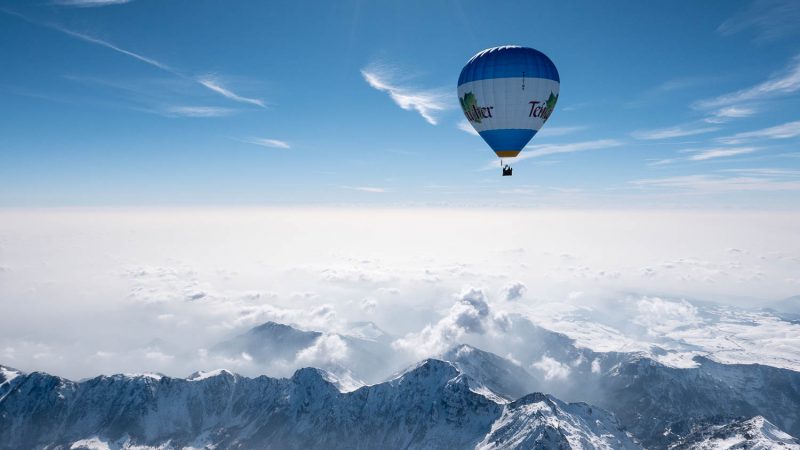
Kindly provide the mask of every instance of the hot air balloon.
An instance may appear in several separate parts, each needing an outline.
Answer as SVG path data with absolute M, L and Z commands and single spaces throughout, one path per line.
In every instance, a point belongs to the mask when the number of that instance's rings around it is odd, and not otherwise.
M 516 157 L 552 114 L 558 99 L 560 83 L 558 71 L 552 61 L 544 54 L 534 49 L 520 46 L 501 46 L 483 50 L 472 57 L 462 69 L 458 82 L 458 97 L 466 119 L 500 158 L 504 176 L 511 175 L 511 166 L 503 165 L 502 158 Z

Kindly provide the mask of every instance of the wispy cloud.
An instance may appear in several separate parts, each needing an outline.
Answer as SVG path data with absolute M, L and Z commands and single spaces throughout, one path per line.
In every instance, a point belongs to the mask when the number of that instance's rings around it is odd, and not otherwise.
M 749 7 L 722 23 L 717 30 L 720 34 L 727 36 L 746 31 L 754 31 L 757 41 L 768 41 L 800 33 L 800 29 L 797 25 L 800 21 L 800 3 L 793 0 L 778 1 L 772 0 L 756 0 L 749 5 Z
M 791 94 L 800 90 L 800 55 L 793 58 L 785 69 L 779 73 L 775 74 L 766 81 L 751 87 L 709 99 L 698 101 L 693 106 L 699 109 L 710 109 L 739 104 L 746 101 L 761 100 L 782 95 Z
M 728 177 L 708 174 L 704 175 L 694 175 L 649 179 L 643 179 L 631 181 L 632 185 L 645 188 L 667 188 L 710 193 L 738 191 L 791 191 L 800 190 L 800 181 L 783 179 L 775 177 L 760 176 L 750 176 Z
M 251 138 L 238 139 L 242 142 L 248 143 L 265 147 L 271 148 L 290 149 L 291 145 L 285 141 L 274 139 L 265 138 L 249 137 Z
M 719 138 L 718 141 L 727 144 L 736 144 L 757 139 L 786 139 L 800 136 L 800 121 L 796 121 L 754 131 L 738 133 L 730 136 Z
M 648 160 L 651 161 L 646 164 L 649 166 L 660 166 L 670 164 L 677 162 L 681 160 L 681 158 L 667 158 L 669 159 L 653 160 Z
M 550 144 L 528 145 L 525 149 L 524 155 L 528 158 L 537 158 L 541 156 L 554 155 L 558 153 L 567 153 L 580 152 L 588 150 L 597 150 L 614 147 L 619 147 L 623 143 L 615 139 L 599 139 L 592 141 L 573 142 L 568 144 Z
M 355 190 L 358 191 L 372 193 L 384 193 L 388 191 L 384 188 L 377 187 L 359 186 L 342 186 L 343 189 Z
M 600 140 L 586 141 L 562 144 L 550 144 L 528 145 L 523 152 L 514 158 L 505 158 L 502 160 L 511 164 L 524 160 L 557 154 L 604 149 L 621 146 L 623 142 L 613 139 L 602 139 Z M 492 159 L 481 170 L 489 170 L 497 168 L 498 163 L 498 159 Z
M 790 177 L 800 177 L 800 170 L 793 169 L 773 168 L 738 168 L 736 169 L 724 169 L 719 172 L 726 172 L 739 173 L 751 175 L 785 176 Z
M 61 32 L 75 38 L 104 47 L 133 58 L 152 66 L 170 73 L 177 76 L 183 76 L 182 74 L 169 66 L 156 60 L 122 48 L 101 39 L 97 38 L 81 33 L 73 31 L 55 24 L 46 23 L 42 25 Z
M 665 81 L 652 89 L 652 91 L 664 93 L 671 92 L 688 88 L 694 87 L 703 82 L 708 80 L 704 78 L 692 77 L 685 77 L 683 78 L 677 78 Z
M 701 161 L 718 158 L 751 153 L 757 151 L 758 149 L 754 147 L 742 147 L 726 148 L 714 148 L 701 151 L 687 158 L 692 161 Z
M 217 78 L 209 76 L 199 77 L 195 80 L 207 88 L 231 100 L 243 103 L 249 103 L 266 109 L 266 105 L 264 101 L 259 99 L 240 96 L 222 85 Z
M 654 101 L 674 92 L 681 90 L 697 87 L 701 85 L 709 83 L 711 79 L 707 77 L 685 77 L 681 78 L 677 78 L 665 81 L 658 85 L 644 91 L 635 99 L 624 104 L 625 106 L 635 108 L 650 104 Z
M 523 159 L 540 157 L 554 154 L 578 152 L 582 151 L 603 149 L 621 146 L 623 142 L 613 139 L 602 139 L 598 140 L 586 141 L 562 144 L 550 144 L 528 145 L 525 150 L 516 160 Z
M 53 4 L 64 6 L 81 7 L 96 7 L 129 3 L 133 0 L 54 0 Z
M 163 109 L 163 114 L 168 116 L 201 117 L 218 117 L 231 115 L 237 111 L 229 108 L 206 106 L 171 106 Z
M 680 157 L 658 160 L 648 163 L 649 166 L 658 166 L 688 161 L 703 161 L 712 159 L 721 158 L 751 153 L 760 150 L 756 147 L 713 147 L 715 148 L 697 149 L 689 149 L 681 150 L 680 153 L 691 153 L 691 156 L 685 157 Z
M 16 12 L 5 9 L 0 9 L 0 11 L 20 18 L 30 23 L 52 29 L 77 39 L 90 43 L 101 46 L 132 58 L 181 78 L 193 81 L 210 90 L 231 100 L 239 102 L 248 103 L 262 107 L 266 107 L 265 103 L 261 100 L 241 96 L 224 87 L 216 80 L 212 77 L 207 76 L 195 78 L 187 75 L 176 69 L 166 64 L 154 59 L 123 48 L 104 40 L 82 33 L 74 31 L 59 25 L 47 22 L 39 22 L 31 19 L 26 16 Z
M 644 140 L 657 140 L 691 136 L 717 131 L 718 127 L 703 127 L 681 125 L 672 127 L 647 130 L 639 130 L 631 133 L 631 136 L 637 139 Z
M 750 107 L 732 106 L 726 106 L 710 113 L 710 115 L 703 120 L 708 123 L 719 124 L 724 123 L 732 119 L 744 118 L 752 116 L 757 112 L 755 108 Z
M 588 127 L 582 126 L 573 126 L 551 127 L 545 126 L 537 132 L 537 136 L 542 137 L 556 137 L 568 135 L 576 133 L 584 130 Z
M 361 70 L 362 76 L 370 86 L 380 91 L 388 93 L 391 99 L 404 110 L 415 110 L 429 123 L 433 125 L 437 124 L 436 114 L 450 108 L 448 100 L 450 93 L 443 89 L 430 89 L 426 90 L 400 85 L 397 81 L 397 73 L 388 67 L 373 64 Z
M 462 119 L 457 125 L 457 128 L 467 133 L 471 134 L 475 136 L 479 136 L 479 134 L 469 123 L 466 119 Z

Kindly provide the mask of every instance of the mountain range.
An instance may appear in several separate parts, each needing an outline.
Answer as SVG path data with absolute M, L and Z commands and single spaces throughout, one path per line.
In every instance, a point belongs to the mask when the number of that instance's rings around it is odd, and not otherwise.
M 609 412 L 581 403 L 569 404 L 542 393 L 534 393 L 509 403 L 486 391 L 485 383 L 471 378 L 449 362 L 428 358 L 392 380 L 344 393 L 337 389 L 332 374 L 318 369 L 300 369 L 289 379 L 243 377 L 223 370 L 196 374 L 184 379 L 148 374 L 103 376 L 77 382 L 38 372 L 25 374 L 6 367 L 2 368 L 4 393 L 0 403 L 0 450 L 49 448 L 90 449 L 168 449 L 172 448 L 257 449 L 492 448 L 569 448 L 632 449 L 641 448 Z
M 692 368 L 669 367 L 640 353 L 597 352 L 577 346 L 566 336 L 530 325 L 514 330 L 533 339 L 522 363 L 467 345 L 458 345 L 441 354 L 401 370 L 393 370 L 389 342 L 376 327 L 364 325 L 368 331 L 358 336 L 337 335 L 356 357 L 322 368 L 300 368 L 291 378 L 245 377 L 223 370 L 196 373 L 185 379 L 153 374 L 101 376 L 77 382 L 39 372 L 26 373 L 0 365 L 0 450 L 36 448 L 165 448 L 494 448 L 680 448 L 748 448 L 800 448 L 795 436 L 800 435 L 800 372 L 757 364 L 722 364 L 698 355 Z M 269 322 L 220 343 L 213 352 L 246 352 L 254 358 L 294 358 L 329 335 Z M 369 361 L 373 358 L 395 374 L 375 383 L 354 382 L 355 375 L 376 374 L 364 365 L 347 366 L 354 361 Z M 532 362 L 544 358 L 569 362 L 567 377 L 546 377 Z

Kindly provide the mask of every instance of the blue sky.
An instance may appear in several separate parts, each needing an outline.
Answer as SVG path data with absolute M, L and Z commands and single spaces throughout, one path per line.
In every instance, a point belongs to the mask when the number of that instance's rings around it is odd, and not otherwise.
M 358 1 L 312 2 L 102 0 L 0 1 L 0 206 L 259 205 L 282 204 L 487 205 L 575 207 L 797 208 L 800 195 L 800 7 L 796 1 L 618 2 L 613 9 L 599 2 Z M 480 138 L 460 129 L 463 120 L 455 92 L 460 67 L 477 51 L 504 43 L 531 46 L 544 52 L 557 64 L 562 82 L 558 108 L 529 146 L 511 178 L 500 178 L 494 155 Z

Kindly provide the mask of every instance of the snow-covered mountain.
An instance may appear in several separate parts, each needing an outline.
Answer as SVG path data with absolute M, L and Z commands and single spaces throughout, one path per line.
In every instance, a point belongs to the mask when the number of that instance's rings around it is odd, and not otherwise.
M 724 413 L 731 417 L 751 417 L 760 415 L 794 436 L 800 436 L 800 372 L 764 364 L 723 364 L 709 357 L 695 356 L 688 367 L 671 365 L 653 357 L 664 350 L 654 348 L 647 352 L 600 352 L 579 346 L 577 341 L 567 336 L 536 325 L 524 318 L 512 317 L 515 336 L 521 338 L 492 350 L 509 352 L 521 361 L 515 376 L 509 376 L 508 370 L 496 370 L 498 357 L 486 358 L 478 351 L 464 361 L 457 360 L 458 348 L 452 350 L 442 357 L 457 362 L 463 370 L 489 387 L 493 381 L 497 392 L 519 392 L 500 386 L 522 386 L 522 390 L 548 392 L 567 401 L 586 401 L 614 412 L 622 423 L 648 448 L 663 448 L 677 437 L 669 432 L 677 422 L 700 423 Z M 505 359 L 503 367 L 510 368 L 517 365 Z
M 695 429 L 687 436 L 670 446 L 669 450 L 684 450 L 739 449 L 762 450 L 780 449 L 789 450 L 800 450 L 800 441 L 777 428 L 771 423 L 761 416 L 757 416 L 750 419 L 737 420 L 722 425 L 713 424 Z
M 7 393 L 12 389 L 14 384 L 14 380 L 18 378 L 21 374 L 21 372 L 15 369 L 8 367 L 0 366 L 0 401 L 4 398 Z
M 722 414 L 737 417 L 763 416 L 782 429 L 796 436 L 800 434 L 800 373 L 789 370 L 755 364 L 720 364 L 708 359 L 697 357 L 698 367 L 682 369 L 666 366 L 648 358 L 633 359 L 616 365 L 598 376 L 596 395 L 586 397 L 587 401 L 597 404 L 617 414 L 622 423 L 649 448 L 664 448 L 675 438 L 670 433 L 676 423 L 684 423 L 683 428 L 691 428 L 685 424 L 699 423 Z
M 450 362 L 462 372 L 494 393 L 509 401 L 515 400 L 537 390 L 541 383 L 540 378 L 531 374 L 520 365 L 509 360 L 468 345 L 463 344 L 453 347 L 438 358 Z
M 621 428 L 612 414 L 584 404 L 567 404 L 542 394 L 534 394 L 507 405 L 495 401 L 496 395 L 484 392 L 485 387 L 443 360 L 428 359 L 390 381 L 349 392 L 340 392 L 330 380 L 332 376 L 318 369 L 300 369 L 289 379 L 247 378 L 225 371 L 197 373 L 186 379 L 152 375 L 113 375 L 75 382 L 38 372 L 16 375 L 13 387 L 0 402 L 0 449 L 65 448 L 148 448 L 283 449 L 306 448 L 347 449 L 398 448 L 529 448 L 556 449 L 580 443 L 580 448 L 639 448 Z
M 709 358 L 696 356 L 691 367 L 676 367 L 654 359 L 651 352 L 598 352 L 577 345 L 575 340 L 563 334 L 543 328 L 522 317 L 514 316 L 511 323 L 518 339 L 495 351 L 505 351 L 516 356 L 521 361 L 513 361 L 467 345 L 456 346 L 436 357 L 450 362 L 488 393 L 496 394 L 498 402 L 513 401 L 531 392 L 548 392 L 567 401 L 586 401 L 614 412 L 629 430 L 648 447 L 662 448 L 682 435 L 671 431 L 679 423 L 689 420 L 689 427 L 723 414 L 733 417 L 763 416 L 779 427 L 796 436 L 800 436 L 800 372 L 759 364 L 721 364 Z M 373 340 L 341 336 L 348 349 L 348 359 L 337 365 L 326 361 L 321 367 L 337 375 L 340 385 L 352 389 L 360 385 L 352 379 L 369 373 L 375 377 L 375 366 L 385 369 L 395 367 L 386 363 L 392 353 L 387 340 Z M 262 342 L 266 349 L 280 346 L 284 335 L 303 338 L 290 340 L 292 351 L 301 352 L 304 346 L 313 346 L 327 334 L 302 331 L 283 325 L 269 323 L 255 328 L 244 335 L 248 339 L 240 340 L 237 349 L 257 348 Z
M 577 449 L 592 448 L 613 450 L 618 449 L 636 449 L 640 448 L 619 425 L 614 416 L 603 410 L 584 403 L 575 403 L 567 404 L 551 396 L 539 393 L 533 393 L 507 405 L 500 419 L 493 424 L 491 431 L 477 447 L 482 450 L 512 448 L 540 448 Z
M 608 432 L 623 426 L 647 448 L 659 449 L 696 440 L 725 427 L 735 428 L 741 417 L 763 416 L 776 431 L 766 436 L 777 436 L 784 431 L 800 436 L 800 372 L 757 364 L 723 364 L 697 356 L 693 368 L 670 367 L 639 353 L 595 352 L 579 347 L 561 334 L 531 328 L 529 332 L 549 341 L 555 350 L 543 355 L 568 361 L 565 377 L 543 378 L 535 365 L 520 363 L 468 345 L 458 345 L 434 359 L 424 361 L 380 384 L 358 388 L 348 374 L 302 369 L 289 379 L 247 378 L 225 371 L 201 372 L 182 380 L 153 374 L 100 377 L 77 383 L 40 373 L 27 374 L 0 366 L 0 440 L 33 446 L 32 442 L 11 440 L 55 430 L 71 443 L 97 436 L 107 442 L 183 445 L 218 444 L 225 449 L 237 443 L 256 443 L 266 435 L 312 447 L 334 445 L 327 441 L 302 439 L 292 434 L 309 421 L 338 433 L 341 427 L 352 429 L 358 417 L 372 425 L 365 439 L 374 446 L 442 447 L 434 442 L 447 442 L 458 447 L 479 445 L 488 448 L 528 448 L 534 441 L 543 445 L 597 448 L 618 448 L 625 433 Z M 269 345 L 280 345 L 280 338 L 304 352 L 327 334 L 302 331 L 272 322 L 251 330 L 245 344 L 257 343 L 266 334 Z M 565 404 L 553 397 L 527 394 L 551 389 L 557 397 L 593 403 L 619 417 L 582 403 Z M 318 405 L 301 419 L 297 402 Z M 456 444 L 448 440 L 450 431 L 470 438 Z M 533 342 L 530 358 L 536 358 L 544 347 Z M 343 436 L 335 442 L 350 442 Z M 405 418 L 401 428 L 397 417 Z

